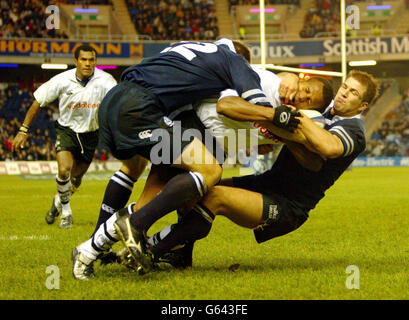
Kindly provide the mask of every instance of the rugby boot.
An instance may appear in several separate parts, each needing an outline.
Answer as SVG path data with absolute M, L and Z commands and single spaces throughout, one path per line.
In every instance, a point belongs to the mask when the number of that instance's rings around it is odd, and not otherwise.
M 72 270 L 74 278 L 80 280 L 84 280 L 86 281 L 90 279 L 95 277 L 94 270 L 94 260 L 91 259 L 87 257 L 78 250 L 78 248 L 74 248 L 72 252 L 73 270 Z
M 136 265 L 139 265 L 143 268 L 138 272 L 141 274 L 149 272 L 153 267 L 153 262 L 152 258 L 150 254 L 146 248 L 146 238 L 145 233 L 133 227 L 130 222 L 130 215 L 126 212 L 117 211 L 117 219 L 114 225 L 115 230 L 119 236 L 124 245 L 129 252 Z
M 56 194 L 53 198 L 52 205 L 48 212 L 47 213 L 45 218 L 48 225 L 49 224 L 53 224 L 58 216 L 61 212 L 62 209 L 61 202 L 59 206 L 56 206 L 55 203 L 55 199 L 57 196 Z

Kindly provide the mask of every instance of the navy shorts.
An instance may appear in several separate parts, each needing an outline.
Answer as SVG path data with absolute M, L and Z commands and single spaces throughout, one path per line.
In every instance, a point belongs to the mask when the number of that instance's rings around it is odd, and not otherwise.
M 99 126 L 99 137 L 101 146 L 110 151 L 116 159 L 123 160 L 129 159 L 137 154 L 141 155 L 155 164 L 172 164 L 180 155 L 188 144 L 189 145 L 194 138 L 189 132 L 185 135 L 186 130 L 196 126 L 194 121 L 180 121 L 180 128 L 175 126 L 175 122 L 168 118 L 159 100 L 149 90 L 131 82 L 123 81 L 110 90 L 101 103 L 98 114 Z M 194 116 L 191 112 L 186 118 Z M 161 163 L 157 163 L 158 159 L 164 161 Z M 152 160 L 152 155 L 158 156 Z M 175 132 L 179 132 L 180 136 L 176 135 Z M 183 117 L 182 113 L 177 117 Z M 198 128 L 200 132 L 203 128 Z
M 292 201 L 284 196 L 277 193 L 270 187 L 267 180 L 261 175 L 247 175 L 249 176 L 237 177 L 233 177 L 233 181 L 234 187 L 245 189 L 262 194 L 263 200 L 263 213 L 268 213 L 268 218 L 263 225 L 261 225 L 254 230 L 254 234 L 257 242 L 261 243 L 276 237 L 282 236 L 299 228 L 308 218 L 308 213 L 301 209 Z

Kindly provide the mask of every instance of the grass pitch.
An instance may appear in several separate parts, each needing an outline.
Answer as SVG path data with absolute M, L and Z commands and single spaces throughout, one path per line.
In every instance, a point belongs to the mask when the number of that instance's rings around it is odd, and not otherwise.
M 156 299 L 201 300 L 212 299 L 243 300 L 308 299 L 408 299 L 409 276 L 407 271 L 409 251 L 408 241 L 409 235 L 409 168 L 355 168 L 346 172 L 327 193 L 325 197 L 310 214 L 310 219 L 297 231 L 259 245 L 254 239 L 252 231 L 237 226 L 223 217 L 218 217 L 209 236 L 196 244 L 194 254 L 194 265 L 192 269 L 182 271 L 169 269 L 140 276 L 119 265 L 104 267 L 96 265 L 96 278 L 87 282 L 75 280 L 72 276 L 70 255 L 73 247 L 89 238 L 94 228 L 103 194 L 110 174 L 100 175 L 87 174 L 80 191 L 73 196 L 71 204 L 74 215 L 74 227 L 69 230 L 58 229 L 59 219 L 52 227 L 45 223 L 45 213 L 49 209 L 55 189 L 54 177 L 48 176 L 35 180 L 31 177 L 9 176 L 0 176 L 0 299 L 32 299 L 36 300 L 95 299 Z M 177 216 L 173 213 L 158 221 L 149 232 L 151 234 L 174 222 Z M 357 272 L 347 274 L 347 268 L 352 265 L 359 267 L 359 289 L 348 289 L 347 283 L 358 284 L 347 279 L 351 276 L 358 276 Z M 59 271 L 59 289 L 47 289 L 48 277 L 58 275 L 48 266 L 57 266 Z M 131 199 L 136 200 L 143 187 L 145 180 L 140 180 L 136 185 Z M 238 169 L 225 170 L 224 176 L 238 175 Z M 232 264 L 241 264 L 235 272 L 228 270 Z

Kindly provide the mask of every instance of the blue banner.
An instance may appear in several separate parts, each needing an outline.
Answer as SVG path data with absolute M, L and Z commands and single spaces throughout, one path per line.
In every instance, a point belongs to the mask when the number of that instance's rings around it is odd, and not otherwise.
M 106 58 L 139 58 L 148 57 L 158 53 L 170 44 L 170 42 L 111 42 L 107 41 L 95 42 L 58 41 L 54 40 L 6 39 L 0 39 L 0 56 L 33 56 L 56 57 L 71 57 L 75 48 L 82 44 L 90 44 L 96 49 L 99 57 Z M 340 56 L 341 52 L 340 40 L 334 39 L 312 39 L 310 40 L 288 41 L 268 41 L 266 48 L 267 58 L 285 58 L 309 56 L 321 56 L 325 57 Z M 379 37 L 351 38 L 347 39 L 346 51 L 348 56 L 355 55 L 404 54 L 409 53 L 409 36 L 401 36 L 397 37 Z M 251 49 L 253 58 L 258 59 L 261 55 L 259 42 L 252 42 L 248 42 Z
M 353 167 L 383 167 L 404 166 L 409 166 L 409 157 L 358 157 L 352 164 Z
M 31 40 L 25 39 L 21 40 L 17 39 L 0 39 L 0 56 L 10 56 L 51 57 L 71 57 L 77 47 L 83 44 L 88 44 L 94 47 L 97 52 L 99 58 L 141 58 L 151 56 L 159 52 L 169 45 L 169 43 L 152 43 L 146 44 L 142 43 L 116 42 L 85 42 L 45 40 Z
M 336 39 L 325 39 L 319 40 L 282 41 L 268 41 L 265 55 L 269 58 L 286 58 L 308 56 L 322 56 L 326 57 L 341 56 L 341 41 Z M 346 42 L 346 52 L 347 56 L 356 55 L 397 54 L 404 53 L 409 53 L 409 36 L 401 36 L 397 37 L 377 37 L 355 38 L 348 38 Z M 252 50 L 252 56 L 258 59 L 261 55 L 259 42 L 250 42 L 248 43 Z

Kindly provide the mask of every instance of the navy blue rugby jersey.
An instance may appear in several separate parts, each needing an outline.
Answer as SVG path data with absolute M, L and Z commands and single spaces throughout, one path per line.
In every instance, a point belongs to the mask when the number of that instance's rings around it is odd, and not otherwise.
M 271 106 L 261 89 L 259 77 L 244 58 L 230 50 L 226 44 L 217 44 L 210 42 L 180 42 L 167 47 L 158 55 L 145 59 L 140 63 L 126 69 L 121 76 L 121 81 L 126 80 L 136 83 L 148 89 L 156 95 L 162 104 L 165 112 L 169 113 L 182 106 L 199 101 L 229 88 L 235 89 L 241 97 L 252 103 L 267 106 Z
M 293 202 L 306 213 L 315 207 L 318 202 L 323 198 L 327 189 L 331 187 L 334 183 L 350 165 L 356 157 L 366 149 L 365 128 L 363 120 L 358 116 L 350 118 L 344 118 L 337 116 L 331 119 L 326 118 L 326 122 L 325 129 L 338 136 L 344 146 L 344 150 L 343 154 L 336 158 L 326 160 L 319 172 L 313 172 L 302 167 L 297 161 L 288 148 L 284 146 L 271 170 L 267 171 L 264 175 L 262 183 L 268 188 L 274 192 L 282 195 Z

